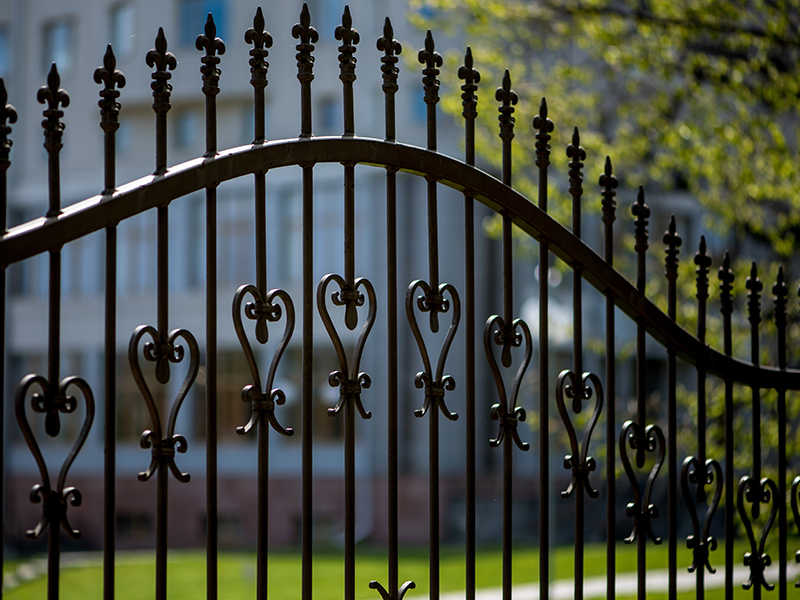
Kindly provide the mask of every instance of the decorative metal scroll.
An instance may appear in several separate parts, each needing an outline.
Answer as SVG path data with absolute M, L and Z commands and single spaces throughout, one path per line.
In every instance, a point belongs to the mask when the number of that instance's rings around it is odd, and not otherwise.
M 597 498 L 600 494 L 590 483 L 589 474 L 596 470 L 597 464 L 594 458 L 589 456 L 589 449 L 593 432 L 602 411 L 604 402 L 602 385 L 599 378 L 594 374 L 587 372 L 579 379 L 573 371 L 562 371 L 557 380 L 556 387 L 556 404 L 568 435 L 571 453 L 564 458 L 564 468 L 572 471 L 572 478 L 566 490 L 562 491 L 561 496 L 568 499 L 577 488 L 580 494 L 584 488 L 590 498 Z M 572 411 L 578 415 L 583 409 L 582 402 L 590 400 L 595 396 L 595 407 L 579 442 L 565 402 L 565 397 L 572 400 Z
M 273 429 L 282 435 L 289 436 L 293 435 L 292 428 L 282 428 L 275 415 L 275 407 L 285 404 L 286 398 L 283 390 L 274 387 L 275 378 L 280 361 L 291 339 L 295 323 L 295 312 L 293 303 L 288 293 L 280 289 L 270 290 L 265 297 L 255 285 L 249 284 L 239 287 L 233 299 L 233 324 L 252 376 L 252 383 L 245 386 L 242 390 L 241 396 L 243 401 L 251 403 L 252 412 L 249 422 L 235 430 L 242 435 L 249 433 L 258 421 L 258 415 L 263 412 Z M 268 322 L 279 322 L 283 316 L 285 322 L 283 333 L 270 363 L 265 385 L 262 387 L 258 363 L 244 328 L 242 313 L 251 321 L 255 321 L 255 332 L 257 343 L 266 344 L 269 338 Z M 252 302 L 243 303 L 248 295 L 252 298 Z
M 620 435 L 619 442 L 620 458 L 625 472 L 630 482 L 634 497 L 634 502 L 627 504 L 626 515 L 633 519 L 633 527 L 631 533 L 624 541 L 629 544 L 634 542 L 641 535 L 646 535 L 656 544 L 660 544 L 662 539 L 656 536 L 652 528 L 652 520 L 658 517 L 658 509 L 651 501 L 652 492 L 655 481 L 664 462 L 666 451 L 666 442 L 661 428 L 656 425 L 650 425 L 642 432 L 637 422 L 628 421 L 623 425 Z M 652 454 L 655 460 L 654 464 L 648 475 L 643 495 L 638 482 L 636 474 L 628 454 L 629 449 L 633 451 Z
M 141 437 L 140 444 L 143 449 L 151 449 L 151 462 L 145 471 L 139 473 L 138 477 L 140 481 L 147 481 L 160 468 L 168 468 L 177 480 L 183 483 L 190 481 L 190 475 L 179 470 L 175 462 L 175 452 L 186 453 L 188 446 L 185 437 L 175 433 L 175 429 L 179 410 L 197 376 L 199 368 L 199 349 L 195 338 L 189 331 L 182 329 L 173 330 L 166 339 L 162 340 L 155 328 L 147 324 L 136 327 L 129 344 L 129 363 L 135 381 L 145 401 L 152 423 L 152 428 L 144 431 Z M 187 372 L 176 396 L 172 403 L 165 429 L 152 393 L 144 377 L 140 363 L 140 342 L 149 335 L 150 341 L 144 343 L 141 354 L 147 362 L 155 363 L 155 371 L 158 382 L 163 385 L 169 381 L 170 373 L 169 364 L 182 362 L 187 353 L 180 340 L 188 347 L 188 367 Z
M 457 413 L 450 412 L 445 403 L 445 392 L 455 390 L 456 383 L 453 377 L 444 373 L 447 357 L 459 324 L 461 311 L 460 300 L 457 291 L 451 284 L 442 283 L 434 293 L 426 281 L 418 280 L 409 285 L 405 300 L 406 312 L 411 329 L 420 352 L 424 369 L 415 375 L 415 388 L 424 389 L 425 397 L 422 408 L 415 410 L 415 416 L 423 417 L 431 407 L 439 407 L 446 418 L 453 421 L 458 419 Z M 435 371 L 432 366 L 427 347 L 420 331 L 414 308 L 415 304 L 422 313 L 434 311 L 445 314 L 452 309 L 451 322 L 440 350 Z M 435 334 L 438 330 L 438 321 L 431 318 L 431 329 Z M 422 294 L 415 298 L 418 289 Z M 445 294 L 449 294 L 450 300 L 445 298 Z
M 359 371 L 361 358 L 367 338 L 375 322 L 377 301 L 373 285 L 365 278 L 356 279 L 353 288 L 349 287 L 340 275 L 330 274 L 322 278 L 317 291 L 317 303 L 321 318 L 334 346 L 340 368 L 329 375 L 329 384 L 333 387 L 339 387 L 340 395 L 335 407 L 328 409 L 328 415 L 337 415 L 347 401 L 351 399 L 362 418 L 369 419 L 372 414 L 364 409 L 360 396 L 363 388 L 370 388 L 371 380 L 367 373 Z M 330 294 L 333 305 L 345 307 L 345 323 L 350 330 L 354 329 L 358 325 L 347 318 L 351 314 L 357 315 L 355 307 L 365 305 L 365 292 L 368 305 L 368 312 L 349 361 L 340 337 L 333 323 L 326 305 L 327 289 L 332 282 L 339 286 L 339 291 Z
M 715 573 L 716 569 L 711 566 L 710 559 L 710 553 L 718 548 L 718 541 L 710 533 L 710 527 L 722 496 L 724 484 L 722 469 L 717 460 L 709 459 L 702 466 L 696 457 L 687 457 L 684 461 L 681 471 L 681 487 L 683 495 L 692 523 L 692 534 L 687 537 L 686 544 L 692 551 L 693 560 L 687 571 L 692 572 L 698 569 L 707 569 L 709 573 Z M 701 523 L 698 516 L 695 501 L 692 495 L 692 488 L 699 489 L 714 485 L 714 491 L 708 503 L 708 507 Z
M 778 495 L 778 490 L 776 484 L 768 478 L 762 478 L 758 484 L 752 477 L 744 477 L 739 481 L 737 500 L 738 511 L 745 529 L 750 547 L 750 551 L 744 554 L 744 564 L 750 568 L 750 578 L 742 585 L 744 589 L 750 589 L 753 585 L 760 586 L 771 592 L 775 586 L 766 581 L 764 570 L 773 562 L 765 550 L 767 539 L 777 517 L 779 504 L 782 500 Z M 767 504 L 771 506 L 767 521 L 762 529 L 760 538 L 757 544 L 753 528 L 753 524 L 745 504 L 755 505 L 756 503 Z
M 526 412 L 524 408 L 516 405 L 521 384 L 532 356 L 532 338 L 528 325 L 521 319 L 515 319 L 508 327 L 501 316 L 495 315 L 488 320 L 484 328 L 483 342 L 486 355 L 495 383 L 500 401 L 492 405 L 490 412 L 491 419 L 499 423 L 498 435 L 489 442 L 492 447 L 499 447 L 506 436 L 510 436 L 518 448 L 526 452 L 530 445 L 520 439 L 518 429 L 518 423 L 526 420 Z M 492 344 L 502 347 L 502 356 L 504 359 L 508 350 L 509 363 L 502 366 L 510 367 L 510 346 L 521 347 L 524 339 L 525 344 L 523 357 L 512 382 L 510 393 L 506 391 L 506 386 L 492 348 Z
M 89 386 L 82 378 L 72 376 L 64 378 L 54 390 L 43 376 L 30 374 L 23 378 L 17 391 L 15 404 L 17 420 L 24 438 L 37 464 L 42 482 L 33 486 L 30 492 L 30 500 L 34 503 L 42 503 L 42 517 L 35 527 L 26 531 L 26 535 L 32 539 L 37 539 L 48 526 L 57 528 L 62 527 L 69 537 L 77 540 L 81 533 L 70 525 L 67 514 L 68 505 L 79 506 L 82 500 L 81 492 L 74 486 L 65 487 L 68 472 L 87 438 L 94 418 L 95 406 L 93 395 Z M 49 473 L 45 461 L 28 420 L 25 407 L 27 394 L 35 385 L 41 390 L 31 395 L 30 406 L 34 413 L 45 415 L 45 429 L 47 434 L 54 438 L 59 432 L 59 413 L 68 414 L 74 413 L 78 405 L 77 398 L 69 393 L 70 388 L 77 388 L 81 393 L 85 402 L 85 414 L 82 426 L 71 448 L 60 469 L 55 488 L 51 486 Z

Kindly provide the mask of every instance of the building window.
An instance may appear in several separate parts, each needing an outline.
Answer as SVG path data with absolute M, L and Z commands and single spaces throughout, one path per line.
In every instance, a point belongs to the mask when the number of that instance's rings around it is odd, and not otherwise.
M 217 37 L 225 39 L 225 0 L 179 0 L 180 44 L 184 46 L 193 46 L 198 35 L 204 33 L 204 25 L 210 12 L 213 16 L 217 31 Z
M 10 35 L 9 26 L 6 24 L 0 24 L 0 77 L 5 77 L 10 73 L 12 61 L 11 50 Z
M 54 62 L 57 66 L 60 74 L 68 73 L 73 68 L 75 53 L 75 27 L 73 21 L 67 18 L 47 22 L 44 28 L 44 51 L 43 70 L 47 73 Z
M 119 62 L 127 59 L 132 56 L 134 48 L 134 5 L 129 2 L 124 2 L 113 6 L 110 13 L 111 27 L 111 43 L 116 57 Z
M 318 101 L 319 123 L 318 131 L 322 135 L 335 135 L 343 132 L 343 113 L 340 105 L 334 97 L 323 97 Z
M 201 142 L 201 132 L 203 128 L 201 116 L 198 111 L 191 109 L 187 109 L 178 113 L 175 120 L 176 126 L 176 143 L 179 148 L 186 149 L 197 147 Z

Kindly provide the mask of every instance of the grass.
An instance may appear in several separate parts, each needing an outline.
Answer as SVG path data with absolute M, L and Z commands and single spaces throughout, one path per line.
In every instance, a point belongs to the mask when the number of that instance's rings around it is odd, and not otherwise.
M 204 551 L 174 551 L 169 554 L 168 593 L 171 600 L 205 598 L 206 572 Z M 148 599 L 154 597 L 155 577 L 153 552 L 141 553 L 119 553 L 116 571 L 116 596 L 118 600 Z M 255 595 L 255 557 L 253 553 L 222 552 L 219 558 L 219 597 L 226 599 L 252 599 Z M 269 555 L 269 600 L 298 600 L 301 595 L 301 568 L 299 551 L 280 551 Z M 60 598 L 64 600 L 83 600 L 102 597 L 102 571 L 100 554 L 84 565 L 67 566 L 62 569 Z M 343 593 L 343 554 L 331 551 L 315 553 L 313 575 L 313 600 L 341 600 Z M 387 586 L 387 565 L 385 552 L 361 547 L 356 556 L 356 598 L 379 600 L 377 592 L 368 588 L 368 581 L 375 579 Z M 408 594 L 409 599 L 428 596 L 428 554 L 426 549 L 403 549 L 400 558 L 400 579 L 415 581 L 417 587 Z M 465 572 L 463 550 L 459 548 L 444 548 L 441 553 L 440 570 L 441 592 L 464 590 Z M 479 550 L 476 557 L 477 588 L 497 588 L 501 586 L 502 554 L 499 548 Z M 538 581 L 538 549 L 516 548 L 513 555 L 513 582 L 518 585 Z M 46 577 L 42 576 L 16 587 L 3 595 L 8 600 L 40 599 L 46 597 Z M 551 579 L 571 579 L 573 571 L 573 548 L 557 548 L 551 557 Z M 585 549 L 585 577 L 606 576 L 605 545 L 591 545 Z M 636 572 L 636 547 L 619 545 L 617 551 L 617 573 Z M 655 547 L 648 546 L 647 569 L 663 569 L 667 567 L 667 545 Z M 689 551 L 682 547 L 679 551 L 678 562 L 682 570 L 690 561 Z M 746 592 L 738 585 L 735 597 L 752 598 L 752 590 Z M 723 598 L 723 590 L 708 590 L 706 598 Z M 721 564 L 723 552 L 721 547 L 713 556 L 712 563 Z M 695 598 L 695 592 L 680 594 L 679 598 Z M 648 597 L 655 600 L 667 596 L 648 593 Z M 736 546 L 736 557 L 741 556 L 745 548 Z

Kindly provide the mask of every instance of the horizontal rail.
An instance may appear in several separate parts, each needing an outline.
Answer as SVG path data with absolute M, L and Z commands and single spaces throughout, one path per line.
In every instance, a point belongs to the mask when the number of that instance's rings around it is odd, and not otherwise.
M 644 324 L 648 333 L 662 345 L 674 348 L 684 362 L 707 365 L 707 372 L 737 383 L 757 388 L 800 390 L 800 371 L 759 366 L 726 355 L 710 347 L 673 321 L 585 243 L 522 195 L 485 172 L 439 153 L 408 145 L 365 138 L 317 137 L 309 139 L 281 140 L 229 149 L 210 157 L 200 158 L 172 167 L 165 174 L 147 176 L 120 187 L 113 194 L 95 196 L 67 207 L 56 217 L 37 219 L 10 229 L 0 241 L 0 268 L 53 249 L 151 209 L 169 204 L 173 200 L 232 179 L 281 167 L 343 162 L 390 168 L 434 179 L 454 189 L 467 192 L 492 210 L 508 214 L 519 228 L 538 241 L 549 243 L 551 252 L 571 266 L 580 266 L 583 278 L 601 292 L 613 298 L 616 305 L 631 318 Z

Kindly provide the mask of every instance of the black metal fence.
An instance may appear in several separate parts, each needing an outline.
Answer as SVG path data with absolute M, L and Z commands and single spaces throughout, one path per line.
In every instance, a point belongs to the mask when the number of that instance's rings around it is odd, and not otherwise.
M 704 572 L 724 567 L 726 598 L 743 582 L 757 596 L 776 585 L 781 599 L 796 585 L 787 580 L 790 511 L 798 522 L 798 476 L 792 485 L 787 446 L 786 392 L 800 389 L 800 372 L 787 368 L 786 332 L 789 289 L 781 270 L 773 287 L 778 365 L 772 368 L 759 363 L 762 284 L 754 268 L 747 282 L 752 363 L 732 357 L 733 274 L 727 254 L 719 267 L 719 302 L 723 318 L 724 348 L 719 352 L 705 343 L 711 261 L 703 239 L 695 256 L 698 327 L 695 335 L 676 324 L 680 238 L 673 219 L 666 234 L 667 315 L 645 296 L 649 211 L 642 188 L 632 209 L 635 220 L 636 286 L 613 268 L 617 181 L 609 158 L 599 180 L 605 243 L 602 258 L 581 240 L 584 153 L 577 128 L 567 151 L 573 208 L 571 231 L 547 215 L 553 125 L 544 100 L 533 123 L 539 181 L 538 205 L 511 189 L 515 94 L 507 72 L 497 93 L 503 158 L 500 181 L 475 168 L 475 124 L 479 75 L 468 48 L 461 69 L 466 156 L 464 162 L 437 153 L 437 109 L 441 60 L 429 31 L 419 54 L 427 113 L 427 150 L 396 142 L 395 102 L 401 49 L 388 18 L 379 40 L 385 103 L 385 140 L 356 138 L 353 94 L 358 36 L 347 8 L 337 31 L 345 127 L 341 138 L 312 136 L 313 51 L 319 37 L 305 6 L 294 28 L 301 109 L 300 139 L 265 140 L 265 92 L 271 40 L 260 8 L 246 33 L 254 98 L 255 142 L 226 152 L 217 149 L 216 103 L 224 45 L 210 16 L 198 40 L 206 113 L 206 152 L 203 158 L 168 169 L 166 134 L 172 71 L 178 66 L 161 29 L 145 61 L 152 69 L 153 108 L 156 118 L 155 175 L 118 190 L 115 179 L 115 134 L 119 126 L 119 90 L 126 84 L 110 46 L 94 77 L 100 88 L 101 127 L 105 133 L 105 185 L 103 195 L 61 208 L 59 163 L 64 111 L 69 102 L 54 64 L 36 99 L 46 106 L 43 124 L 48 161 L 49 205 L 44 217 L 7 230 L 7 176 L 15 111 L 0 80 L 0 192 L 4 208 L 1 246 L 3 315 L 6 301 L 6 267 L 41 254 L 49 257 L 47 373 L 26 375 L 14 398 L 18 426 L 37 463 L 42 481 L 31 489 L 30 500 L 43 506 L 41 520 L 27 536 L 48 535 L 48 597 L 59 597 L 60 528 L 74 538 L 68 507 L 81 504 L 81 491 L 69 486 L 69 470 L 94 424 L 95 395 L 83 378 L 60 374 L 61 249 L 96 230 L 106 232 L 104 440 L 104 597 L 114 597 L 115 535 L 116 299 L 117 224 L 144 211 L 157 211 L 157 324 L 137 326 L 129 341 L 129 366 L 153 423 L 141 436 L 141 447 L 151 450 L 150 465 L 138 476 L 143 483 L 155 475 L 157 491 L 156 598 L 167 598 L 167 518 L 169 480 L 188 481 L 176 453 L 186 452 L 187 440 L 176 432 L 177 413 L 199 373 L 201 345 L 189 330 L 169 328 L 169 203 L 204 188 L 206 196 L 206 326 L 202 345 L 205 358 L 208 598 L 217 598 L 218 511 L 217 506 L 217 185 L 240 176 L 254 177 L 255 284 L 241 285 L 233 299 L 234 328 L 252 377 L 241 383 L 253 415 L 238 433 L 258 435 L 258 507 L 257 598 L 267 597 L 268 436 L 298 434 L 302 445 L 302 598 L 312 599 L 312 421 L 312 384 L 313 326 L 318 314 L 329 336 L 338 361 L 328 381 L 340 394 L 329 415 L 344 421 L 345 600 L 356 597 L 355 562 L 355 418 L 369 419 L 361 397 L 372 381 L 360 366 L 376 318 L 386 319 L 388 391 L 388 581 L 368 583 L 385 600 L 399 600 L 414 583 L 399 580 L 398 525 L 398 377 L 412 377 L 424 404 L 414 414 L 429 421 L 430 597 L 439 597 L 439 417 L 458 419 L 445 403 L 456 382 L 447 374 L 448 355 L 454 342 L 465 346 L 466 514 L 466 598 L 475 599 L 476 449 L 480 443 L 502 448 L 503 508 L 503 599 L 512 598 L 512 462 L 519 451 L 538 453 L 539 524 L 540 548 L 548 549 L 550 504 L 558 493 L 574 502 L 574 598 L 583 597 L 586 501 L 598 497 L 592 433 L 602 415 L 606 423 L 604 456 L 607 547 L 607 597 L 615 596 L 617 505 L 632 495 L 627 511 L 631 533 L 623 542 L 638 545 L 638 596 L 647 597 L 646 545 L 663 541 L 654 534 L 651 521 L 666 510 L 670 598 L 677 595 L 678 544 L 692 548 L 698 598 L 704 596 Z M 552 254 L 566 262 L 573 272 L 573 364 L 552 383 L 549 379 L 548 285 L 539 286 L 538 341 L 513 306 L 512 227 L 538 242 L 539 281 L 547 281 Z M 286 166 L 302 167 L 302 297 L 267 285 L 265 173 Z M 356 164 L 385 168 L 387 287 L 379 292 L 367 278 L 356 276 L 354 178 Z M 314 287 L 313 266 L 314 165 L 327 162 L 344 165 L 344 274 L 328 274 Z M 397 171 L 410 172 L 427 180 L 428 278 L 398 282 Z M 475 205 L 480 201 L 502 217 L 502 314 L 487 317 L 481 339 L 486 358 L 475 356 L 479 336 L 475 306 Z M 550 432 L 540 428 L 538 449 L 530 449 L 518 425 L 526 419 L 519 392 L 538 346 L 538 423 L 548 423 L 557 409 L 569 442 L 564 464 L 573 477 L 565 491 L 550 489 Z M 437 191 L 443 184 L 464 192 L 464 289 L 458 291 L 439 271 Z M 615 307 L 621 309 L 636 325 L 636 405 L 632 415 L 616 414 Z M 302 413 L 299 431 L 284 428 L 279 415 L 286 394 L 274 385 L 282 357 L 294 333 L 296 311 L 302 323 Z M 583 281 L 605 295 L 605 373 L 583 372 Z M 60 436 L 60 417 L 84 404 L 85 420 L 54 484 L 29 419 L 42 418 L 47 436 Z M 678 456 L 677 358 L 695 367 L 697 373 L 696 456 Z M 647 413 L 645 356 L 647 335 L 667 353 L 666 424 L 652 423 Z M 734 461 L 734 384 L 752 389 L 752 403 L 743 417 L 752 421 L 752 469 L 738 481 Z M 724 384 L 724 453 L 715 456 L 707 444 L 706 389 Z M 174 363 L 189 365 L 168 414 L 161 413 L 143 371 L 152 369 L 158 384 L 168 383 Z M 398 372 L 397 341 L 403 307 L 424 368 L 416 374 Z M 762 390 L 777 390 L 778 447 L 762 448 Z M 266 375 L 259 371 L 252 340 L 263 346 L 271 335 L 282 336 Z M 492 404 L 476 398 L 475 372 L 488 366 L 498 394 Z M 550 555 L 542 550 L 538 565 L 540 598 L 550 596 Z M 329 304 L 342 309 L 345 329 L 360 331 L 351 352 L 342 341 L 342 330 L 329 311 Z M 476 419 L 488 413 L 498 426 L 492 440 L 476 439 Z M 724 550 L 711 534 L 712 520 L 724 497 Z M 752 550 L 743 556 L 734 556 L 734 539 L 743 527 Z M 762 452 L 778 457 L 775 477 L 762 477 Z M 691 536 L 679 540 L 678 512 L 692 520 Z M 589 406 L 593 411 L 581 437 L 572 421 Z M 666 506 L 653 505 L 654 485 L 668 488 Z M 749 582 L 734 581 L 735 564 L 749 567 Z M 778 581 L 767 582 L 764 568 L 777 559 Z M 430 332 L 443 340 L 438 354 L 425 344 Z M 762 512 L 769 515 L 757 541 L 753 524 Z M 615 477 L 618 463 L 630 482 L 624 489 Z M 765 546 L 777 538 L 778 557 L 767 556 Z M 697 516 L 697 502 L 707 507 L 705 517 Z

